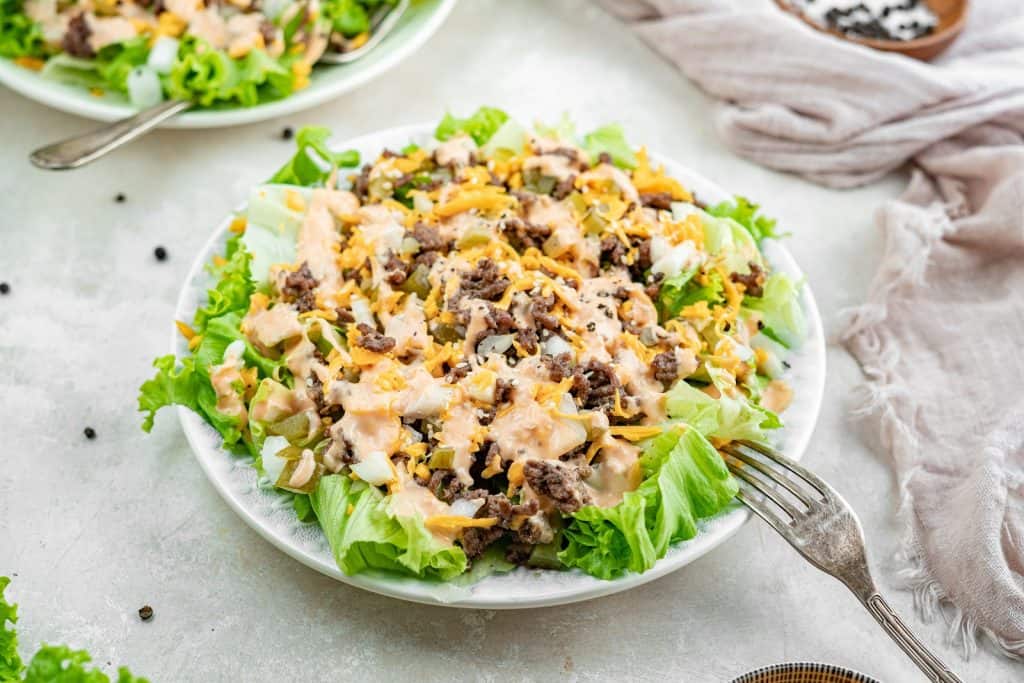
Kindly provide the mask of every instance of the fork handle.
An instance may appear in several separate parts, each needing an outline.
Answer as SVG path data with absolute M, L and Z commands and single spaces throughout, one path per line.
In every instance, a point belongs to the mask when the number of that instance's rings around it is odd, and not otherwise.
M 938 683 L 963 683 L 960 679 L 940 660 L 922 644 L 878 592 L 874 592 L 862 599 L 863 604 L 885 631 L 914 662 L 931 681 Z
M 36 167 L 48 170 L 66 170 L 80 167 L 135 139 L 174 115 L 191 107 L 191 102 L 179 100 L 168 100 L 131 116 L 100 127 L 89 132 L 38 149 L 31 153 L 30 160 Z

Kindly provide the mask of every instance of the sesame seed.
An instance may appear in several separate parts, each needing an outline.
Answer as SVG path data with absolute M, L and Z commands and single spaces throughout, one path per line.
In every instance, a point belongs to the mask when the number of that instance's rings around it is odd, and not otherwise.
M 154 255 L 157 260 L 162 262 L 166 260 L 168 256 L 167 250 L 162 246 L 157 246 L 154 250 Z
M 10 287 L 9 283 L 5 282 L 0 282 L 0 295 L 7 295 L 10 291 Z
M 126 195 L 123 193 L 118 193 L 115 197 L 115 201 L 119 203 L 122 203 L 126 201 Z
M 95 430 L 91 427 L 86 427 L 84 430 L 84 434 L 86 438 L 91 440 L 96 438 L 96 434 Z

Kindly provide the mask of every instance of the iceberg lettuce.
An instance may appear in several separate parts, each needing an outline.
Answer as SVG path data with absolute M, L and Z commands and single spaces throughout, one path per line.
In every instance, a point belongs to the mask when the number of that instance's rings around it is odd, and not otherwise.
M 637 156 L 626 139 L 622 126 L 617 124 L 610 124 L 597 129 L 584 136 L 580 143 L 594 162 L 603 152 L 610 155 L 614 164 L 619 167 L 631 169 L 637 165 Z
M 626 571 L 641 572 L 651 568 L 674 543 L 694 537 L 697 532 L 697 520 L 715 515 L 727 506 L 739 489 L 719 454 L 697 429 L 679 425 L 668 429 L 649 443 L 640 460 L 644 480 L 635 491 L 626 493 L 618 505 L 608 508 L 587 506 L 576 512 L 563 533 L 569 544 L 558 555 L 565 566 L 576 567 L 599 578 L 610 579 Z
M 445 141 L 459 133 L 464 133 L 472 137 L 478 146 L 482 146 L 490 140 L 496 133 L 509 119 L 508 114 L 500 109 L 485 106 L 479 108 L 473 115 L 464 119 L 459 119 L 447 113 L 435 130 L 434 136 L 437 140 Z
M 421 518 L 393 516 L 388 509 L 389 501 L 378 488 L 342 475 L 323 476 L 316 490 L 309 496 L 309 500 L 324 532 L 340 569 L 350 575 L 370 569 L 390 571 L 426 578 L 448 580 L 463 573 L 467 567 L 467 558 L 461 548 L 441 542 L 428 532 Z
M 798 348 L 806 335 L 806 319 L 800 301 L 799 290 L 802 283 L 796 282 L 783 272 L 776 272 L 769 276 L 765 282 L 763 296 L 758 298 L 744 297 L 743 307 L 761 312 L 764 325 L 761 333 L 789 349 Z

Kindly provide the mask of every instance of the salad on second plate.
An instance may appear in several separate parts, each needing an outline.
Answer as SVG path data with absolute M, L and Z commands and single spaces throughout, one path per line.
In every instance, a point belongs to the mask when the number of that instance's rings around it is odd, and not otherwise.
M 98 96 L 107 91 L 124 94 L 136 108 L 151 107 L 165 99 L 188 99 L 203 107 L 250 106 L 285 97 L 307 86 L 313 66 L 326 50 L 348 51 L 361 46 L 369 37 L 371 14 L 382 5 L 394 4 L 395 0 L 210 0 L 0 0 L 0 56 L 51 79 L 92 89 Z
M 650 569 L 674 544 L 698 534 L 698 520 L 722 512 L 738 489 L 715 446 L 736 439 L 764 440 L 791 399 L 783 357 L 805 335 L 798 283 L 767 264 L 758 245 L 774 235 L 774 224 L 743 198 L 709 207 L 610 125 L 579 137 L 569 122 L 528 130 L 497 109 L 483 108 L 465 120 L 446 116 L 428 145 L 385 151 L 340 185 L 334 165 L 358 163 L 351 153 L 331 153 L 326 129 L 301 130 L 298 154 L 252 196 L 244 213 L 234 218 L 225 253 L 210 266 L 218 281 L 191 323 L 178 322 L 191 354 L 157 359 L 157 376 L 143 385 L 139 401 L 149 430 L 156 410 L 168 404 L 188 405 L 220 432 L 227 447 L 250 456 L 268 483 L 292 494 L 301 520 L 320 524 L 342 571 L 387 570 L 447 581 L 485 557 L 533 567 L 580 569 L 601 579 Z

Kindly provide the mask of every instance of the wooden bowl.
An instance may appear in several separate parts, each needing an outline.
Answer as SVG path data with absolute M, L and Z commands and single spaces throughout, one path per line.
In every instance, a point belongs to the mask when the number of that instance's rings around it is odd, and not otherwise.
M 894 52 L 925 61 L 933 59 L 949 47 L 962 30 L 965 24 L 968 11 L 969 0 L 924 0 L 938 18 L 938 23 L 931 34 L 909 41 L 896 41 L 859 38 L 845 35 L 835 30 L 822 27 L 809 20 L 787 0 L 774 0 L 781 9 L 798 17 L 804 22 L 817 30 L 831 34 L 845 40 L 886 52 Z

